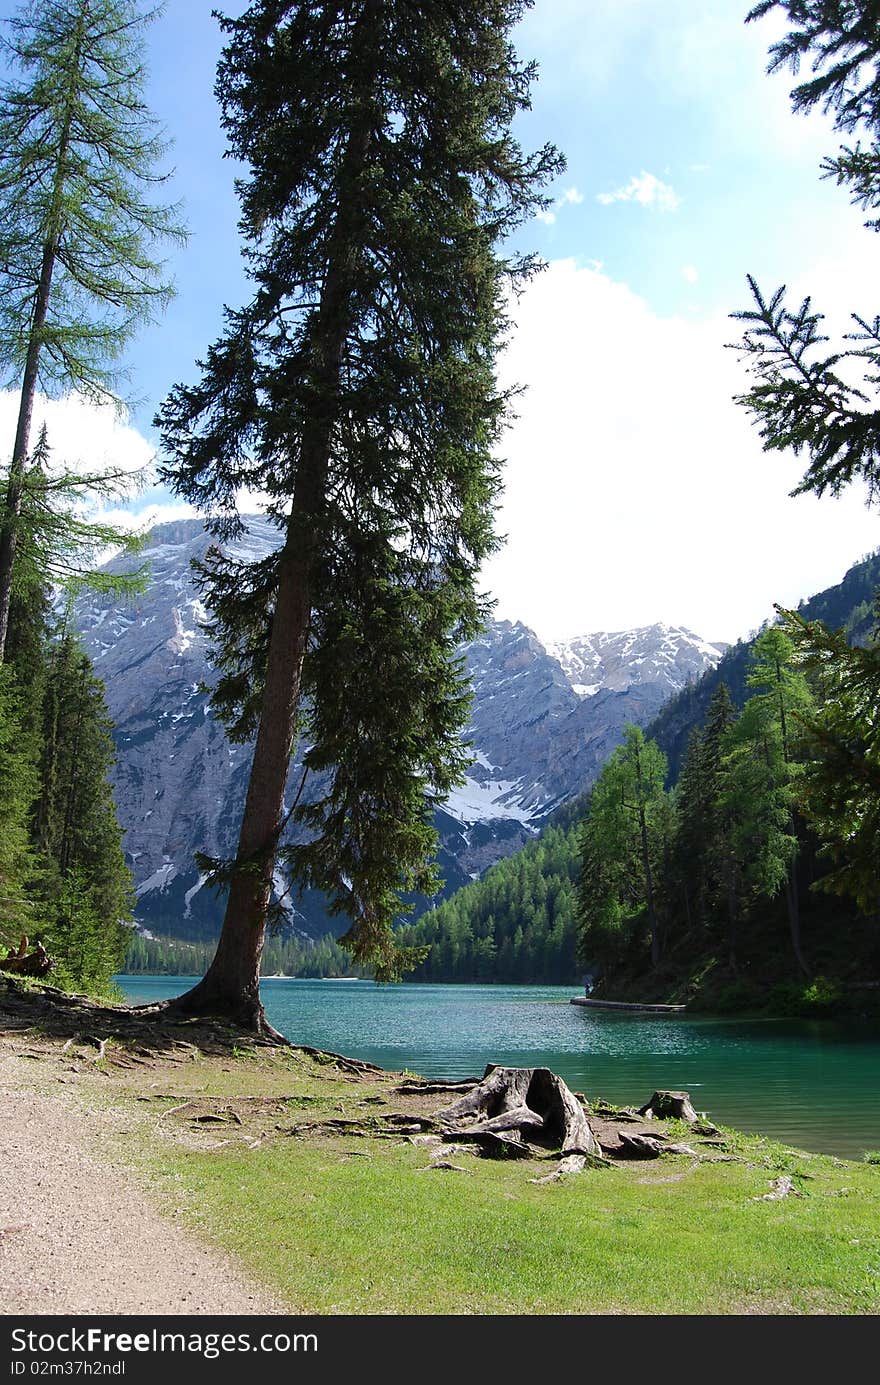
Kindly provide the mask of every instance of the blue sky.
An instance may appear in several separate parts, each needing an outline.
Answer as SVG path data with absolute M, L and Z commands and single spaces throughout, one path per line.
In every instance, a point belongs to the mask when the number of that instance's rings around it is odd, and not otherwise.
M 840 190 L 819 179 L 819 161 L 836 143 L 827 119 L 790 114 L 788 74 L 766 75 L 767 47 L 781 27 L 772 19 L 745 26 L 742 0 L 538 0 L 515 36 L 519 53 L 540 63 L 532 111 L 519 118 L 519 138 L 530 147 L 551 139 L 569 162 L 555 187 L 553 215 L 521 229 L 517 240 L 549 261 L 516 309 L 516 328 L 502 365 L 503 378 L 528 386 L 505 443 L 507 489 L 498 521 L 509 542 L 484 572 L 501 616 L 523 620 L 548 639 L 663 621 L 688 625 L 710 639 L 744 636 L 771 613 L 772 601 L 792 602 L 838 579 L 853 561 L 880 543 L 880 525 L 855 491 L 838 501 L 788 498 L 803 469 L 796 460 L 764 455 L 746 416 L 730 402 L 746 377 L 726 343 L 738 334 L 727 314 L 746 305 L 746 272 L 770 289 L 786 281 L 796 293 L 812 292 L 833 323 L 879 310 L 862 289 L 874 283 L 880 246 Z M 143 460 L 153 445 L 152 414 L 174 382 L 195 379 L 195 362 L 221 329 L 223 302 L 235 306 L 248 294 L 239 259 L 236 203 L 212 88 L 222 37 L 203 0 L 171 0 L 150 33 L 150 102 L 174 143 L 171 195 L 183 198 L 191 239 L 173 263 L 179 295 L 161 323 L 143 332 L 130 350 L 132 409 L 127 430 L 68 405 L 52 410 L 54 444 L 73 453 L 95 447 Z M 166 516 L 172 497 L 153 490 L 129 504 L 130 513 Z M 0 426 L 6 428 L 12 397 L 0 401 Z

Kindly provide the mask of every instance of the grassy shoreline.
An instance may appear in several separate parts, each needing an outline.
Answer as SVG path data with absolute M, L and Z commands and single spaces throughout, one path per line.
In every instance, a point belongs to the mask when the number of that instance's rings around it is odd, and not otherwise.
M 144 1050 L 110 1038 L 99 1055 L 83 1035 L 71 1043 L 36 1031 L 16 1035 L 7 1029 L 1 1042 L 18 1055 L 21 1084 L 63 1094 L 86 1110 L 113 1109 L 113 1142 L 103 1152 L 149 1187 L 158 1206 L 237 1258 L 297 1313 L 875 1314 L 880 1311 L 880 1168 L 798 1150 L 726 1129 L 695 1158 L 673 1154 L 591 1170 L 540 1186 L 530 1181 L 543 1170 L 532 1161 L 451 1156 L 456 1168 L 433 1168 L 427 1149 L 404 1135 L 398 1140 L 371 1137 L 372 1113 L 400 1106 L 399 1074 L 354 1071 L 300 1050 L 279 1051 L 238 1043 L 208 1054 L 196 1046 Z M 776 1201 L 764 1198 L 780 1175 L 791 1177 L 794 1194 Z M 338 1130 L 321 1123 L 356 1116 L 364 1130 Z

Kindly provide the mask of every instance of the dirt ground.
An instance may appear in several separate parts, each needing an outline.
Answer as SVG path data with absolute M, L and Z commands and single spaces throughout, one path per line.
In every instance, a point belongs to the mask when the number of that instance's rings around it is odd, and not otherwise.
M 3 1182 L 0 1194 L 0 1300 L 5 1314 L 256 1314 L 285 1312 L 285 1307 L 226 1258 L 202 1245 L 191 1233 L 176 1225 L 174 1208 L 159 1210 L 145 1188 L 106 1156 L 106 1136 L 112 1136 L 118 1117 L 113 1110 L 87 1111 L 76 1098 L 72 1087 L 55 1080 L 53 1092 L 46 1091 L 45 1074 L 41 1074 L 40 1090 L 32 1089 L 34 1063 L 5 1042 L 0 1045 L 0 1142 Z

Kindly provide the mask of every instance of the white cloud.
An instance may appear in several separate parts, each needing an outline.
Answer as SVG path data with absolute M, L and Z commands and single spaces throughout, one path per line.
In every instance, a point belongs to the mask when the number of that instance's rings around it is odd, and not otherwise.
M 139 509 L 116 507 L 98 510 L 95 515 L 96 521 L 129 532 L 144 532 L 157 525 L 197 517 L 197 512 L 193 506 L 185 502 L 170 502 L 152 503 Z
M 53 468 L 88 473 L 120 470 L 130 477 L 133 489 L 151 480 L 154 449 L 147 439 L 127 422 L 126 416 L 111 405 L 95 405 L 78 394 L 68 394 L 54 401 L 38 394 L 35 402 L 31 434 L 31 447 L 36 443 L 41 427 L 45 422 Z M 0 435 L 6 466 L 11 457 L 19 407 L 19 393 L 15 390 L 0 391 Z
M 659 316 L 626 285 L 571 260 L 559 260 L 535 279 L 512 310 L 518 327 L 502 361 L 502 383 L 525 382 L 529 387 L 517 403 L 519 417 L 504 441 L 506 490 L 497 524 L 509 541 L 483 572 L 484 585 L 499 598 L 498 616 L 521 619 L 551 640 L 600 629 L 622 629 L 662 620 L 683 623 L 708 638 L 731 639 L 746 635 L 772 613 L 772 602 L 792 603 L 840 580 L 848 566 L 880 543 L 880 526 L 855 487 L 838 500 L 788 496 L 803 474 L 803 460 L 763 452 L 756 431 L 731 397 L 747 388 L 743 367 L 724 345 L 738 333 L 725 316 L 703 321 Z
M 681 273 L 686 282 L 693 285 L 697 283 L 699 278 L 699 273 L 695 266 L 689 264 L 682 267 Z
M 572 186 L 563 192 L 552 204 L 549 208 L 536 213 L 537 219 L 548 225 L 555 224 L 557 213 L 567 205 L 574 205 L 581 204 L 584 200 L 583 196 L 576 187 Z
M 611 192 L 600 192 L 595 199 L 601 204 L 606 206 L 618 202 L 635 202 L 643 206 L 666 212 L 675 211 L 681 204 L 681 199 L 672 187 L 651 173 L 643 170 L 640 175 L 632 177 L 628 185 Z

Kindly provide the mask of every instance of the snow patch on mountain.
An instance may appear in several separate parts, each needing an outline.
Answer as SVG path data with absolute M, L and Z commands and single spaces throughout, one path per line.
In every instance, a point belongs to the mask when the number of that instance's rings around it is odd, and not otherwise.
M 592 697 L 602 688 L 622 691 L 636 683 L 659 683 L 669 688 L 670 693 L 699 677 L 707 668 L 715 665 L 721 657 L 724 648 L 712 644 L 685 627 L 659 623 L 628 631 L 598 632 L 547 645 L 547 652 L 559 663 L 577 697 Z

